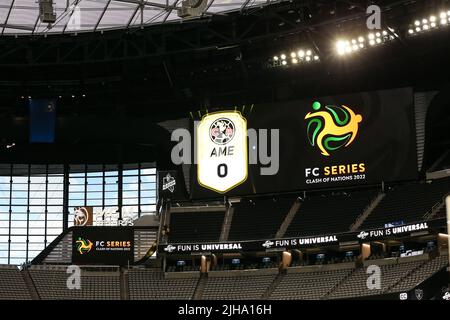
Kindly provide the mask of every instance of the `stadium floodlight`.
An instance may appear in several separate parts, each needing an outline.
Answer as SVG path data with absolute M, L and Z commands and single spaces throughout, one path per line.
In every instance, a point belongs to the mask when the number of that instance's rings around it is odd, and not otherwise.
M 320 61 L 319 55 L 315 50 L 307 48 L 298 48 L 295 50 L 290 51 L 289 56 L 289 60 L 286 54 L 282 53 L 278 55 L 274 55 L 270 62 L 273 67 L 281 66 L 298 65 L 311 62 L 316 62 Z
M 341 39 L 336 42 L 336 50 L 339 56 L 345 55 L 366 48 L 365 42 L 367 41 L 369 46 L 374 46 L 379 45 L 385 43 L 394 39 L 398 36 L 393 28 L 388 27 L 387 29 L 369 33 L 366 37 L 363 36 L 359 36 L 352 39 L 351 40 Z
M 438 29 L 447 25 L 450 21 L 450 11 L 446 12 L 447 11 L 442 11 L 438 14 L 432 14 L 427 18 L 417 19 L 412 23 L 410 25 L 408 30 L 407 35 L 412 36 L 417 35 L 415 34 L 433 30 Z M 439 23 L 437 22 L 439 18 Z

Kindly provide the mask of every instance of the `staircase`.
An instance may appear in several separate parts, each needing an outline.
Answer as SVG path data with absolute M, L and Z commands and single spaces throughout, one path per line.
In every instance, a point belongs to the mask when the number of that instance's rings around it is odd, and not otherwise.
M 288 228 L 295 216 L 299 209 L 301 205 L 301 202 L 297 199 L 292 206 L 290 210 L 287 214 L 279 229 L 276 234 L 275 238 L 282 238 L 285 234 Z
M 20 272 L 24 280 L 25 284 L 32 299 L 33 300 L 40 300 L 40 298 L 33 281 L 28 271 L 28 270 L 25 269 Z
M 350 272 L 340 281 L 333 287 L 320 299 L 325 300 L 326 300 L 330 298 L 331 294 L 334 292 L 344 283 L 356 272 L 357 268 L 355 268 Z
M 231 226 L 232 220 L 233 220 L 234 208 L 233 206 L 229 206 L 228 209 L 225 214 L 224 221 L 222 227 L 221 234 L 219 240 L 220 241 L 227 241 L 228 239 L 229 234 Z
M 207 279 L 207 275 L 206 273 L 202 273 L 197 283 L 192 299 L 195 300 L 201 300 L 202 296 L 203 296 L 203 292 L 206 285 Z
M 445 207 L 445 198 L 450 194 L 447 194 L 447 195 L 443 197 L 443 200 L 435 204 L 423 217 L 425 221 L 432 219 L 436 216 L 435 215 L 441 211 L 441 209 Z
M 359 229 L 360 227 L 377 206 L 382 200 L 385 196 L 385 193 L 384 193 L 380 191 L 380 192 L 365 209 L 362 214 L 357 217 L 354 223 L 350 226 L 349 231 L 353 232 Z
M 129 300 L 129 287 L 128 274 L 128 270 L 122 269 L 124 270 L 120 270 L 120 292 L 121 300 Z
M 261 299 L 265 300 L 269 299 L 274 290 L 275 290 L 285 276 L 286 272 L 287 271 L 283 270 L 279 272 L 271 284 L 263 294 L 261 298 Z

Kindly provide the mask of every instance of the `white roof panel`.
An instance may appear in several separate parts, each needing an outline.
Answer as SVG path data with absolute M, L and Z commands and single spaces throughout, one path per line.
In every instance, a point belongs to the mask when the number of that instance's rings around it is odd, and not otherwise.
M 181 8 L 181 0 L 147 0 L 142 8 L 139 8 L 141 1 L 137 0 L 53 0 L 53 5 L 56 16 L 56 22 L 50 26 L 46 23 L 42 23 L 39 19 L 39 0 L 0 0 L 0 34 L 9 35 L 16 34 L 20 35 L 27 34 L 49 34 L 81 32 L 86 32 L 133 27 L 143 24 L 145 26 L 170 22 L 181 21 L 177 14 L 177 8 Z M 213 14 L 241 10 L 244 6 L 247 8 L 266 5 L 270 2 L 279 2 L 285 0 L 248 0 L 222 0 L 208 0 L 208 12 Z

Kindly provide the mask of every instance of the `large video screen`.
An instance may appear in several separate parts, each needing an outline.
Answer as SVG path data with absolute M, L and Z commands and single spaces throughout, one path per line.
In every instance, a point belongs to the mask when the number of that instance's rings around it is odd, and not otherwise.
M 240 113 L 233 110 L 209 114 L 203 117 L 200 123 L 193 126 L 196 134 L 196 164 L 191 166 L 191 198 L 216 197 L 221 194 L 232 195 L 245 195 L 257 193 L 269 193 L 298 190 L 306 190 L 406 180 L 417 178 L 417 160 L 415 130 L 413 111 L 413 92 L 411 88 L 397 89 L 353 94 L 313 98 L 296 101 L 262 104 L 253 106 Z M 247 131 L 248 139 L 242 139 Z
M 133 263 L 134 255 L 133 229 L 129 227 L 97 227 L 76 227 L 73 229 L 72 262 L 79 265 L 88 264 L 121 265 L 125 265 Z

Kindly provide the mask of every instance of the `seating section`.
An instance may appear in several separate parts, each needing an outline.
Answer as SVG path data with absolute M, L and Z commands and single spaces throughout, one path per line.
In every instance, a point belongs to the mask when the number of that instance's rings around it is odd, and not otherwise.
M 269 299 L 280 300 L 317 300 L 321 299 L 330 291 L 352 271 L 352 269 L 345 269 L 341 270 L 335 270 L 312 272 L 290 273 L 286 274 L 282 280 L 272 293 Z
M 198 281 L 198 277 L 193 277 L 166 279 L 164 273 L 160 271 L 141 269 L 131 269 L 128 274 L 129 294 L 130 300 L 189 300 L 193 298 L 196 286 Z
M 32 298 L 29 293 L 24 280 L 21 274 L 19 269 L 15 266 L 5 265 L 0 265 L 0 300 L 28 300 Z
M 171 217 L 170 234 L 169 238 L 170 242 L 178 243 L 185 242 L 195 242 L 218 241 L 220 236 L 222 226 L 224 218 L 224 212 L 219 212 L 172 212 Z
M 206 284 L 203 291 L 202 299 L 209 300 L 252 300 L 261 299 L 264 294 L 275 279 L 276 275 L 262 275 L 254 276 L 250 271 L 250 275 L 241 275 L 222 277 L 208 277 Z
M 379 191 L 373 190 L 368 191 L 361 191 L 349 193 L 341 193 L 336 195 L 316 196 L 312 196 L 306 199 L 301 205 L 293 220 L 287 230 L 285 236 L 289 237 L 311 235 L 316 235 L 332 233 L 344 232 L 348 231 L 350 226 L 371 202 L 376 196 Z
M 412 289 L 443 268 L 448 265 L 448 255 L 442 255 L 428 262 L 410 274 L 404 279 L 389 290 L 389 292 L 404 292 Z
M 450 178 L 436 179 L 429 183 L 412 183 L 400 186 L 393 187 L 392 190 L 386 192 L 386 195 L 374 210 L 362 224 L 361 229 L 376 228 L 382 228 L 387 223 L 402 221 L 405 223 L 409 223 L 423 220 L 423 216 L 437 203 L 442 201 L 442 197 L 450 191 Z
M 381 289 L 368 289 L 367 284 L 368 276 L 366 267 L 356 269 L 347 279 L 330 294 L 329 299 L 338 299 L 378 295 L 386 293 L 388 289 L 399 281 L 400 281 L 402 276 L 407 274 L 424 264 L 424 261 L 417 261 L 403 262 L 400 258 L 399 263 L 379 266 L 381 270 Z M 376 261 L 374 261 L 373 265 L 376 265 Z
M 448 265 L 448 255 L 442 255 L 430 260 L 428 255 L 373 260 L 369 263 L 377 265 L 381 268 L 381 289 L 367 289 L 367 267 L 355 268 L 353 263 L 316 266 L 289 267 L 286 273 L 279 274 L 277 269 L 222 271 L 210 272 L 206 278 L 201 278 L 199 272 L 174 273 L 166 274 L 158 268 L 154 269 L 134 268 L 123 271 L 125 281 L 128 276 L 128 294 L 129 300 L 189 300 L 197 297 L 206 300 L 253 300 L 267 298 L 273 300 L 308 300 L 361 298 L 389 293 L 409 291 Z M 40 299 L 47 300 L 117 300 L 121 298 L 120 270 L 112 271 L 90 268 L 81 271 L 81 289 L 67 289 L 68 275 L 64 266 L 33 266 L 28 271 Z M 20 270 L 13 266 L 0 266 L 0 299 L 32 299 Z
M 241 240 L 274 238 L 278 230 L 285 217 L 294 203 L 294 198 L 287 198 L 267 199 L 259 198 L 255 200 L 244 200 L 238 203 L 233 203 L 234 211 L 228 240 Z
M 74 300 L 117 300 L 121 299 L 120 290 L 120 275 L 119 271 L 115 272 L 91 271 L 81 271 L 81 280 L 80 289 L 68 289 L 67 282 L 70 274 L 66 273 L 66 268 L 59 266 L 49 266 L 47 267 L 39 266 L 39 268 L 33 268 L 29 270 L 30 274 L 40 298 L 44 300 L 58 300 L 67 299 Z

